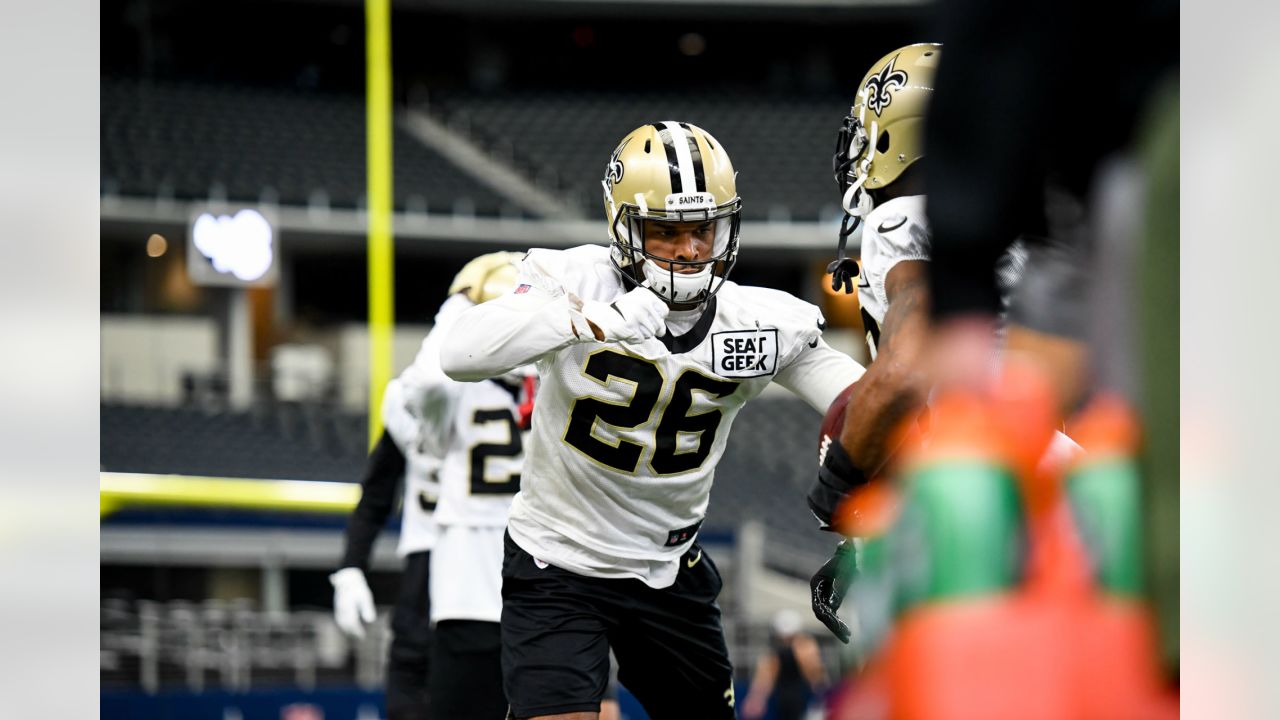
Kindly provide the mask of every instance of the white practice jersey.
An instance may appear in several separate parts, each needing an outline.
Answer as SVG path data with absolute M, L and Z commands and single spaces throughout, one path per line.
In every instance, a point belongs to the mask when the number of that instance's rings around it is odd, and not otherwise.
M 871 353 L 874 359 L 879 339 L 879 331 L 889 304 L 885 288 L 885 282 L 890 270 L 900 262 L 912 260 L 929 260 L 931 235 L 925 211 L 925 196 L 918 195 L 896 198 L 875 207 L 866 218 L 861 238 L 860 271 L 858 282 L 858 299 Z
M 889 273 L 899 262 L 915 260 L 929 261 L 931 256 L 931 230 L 927 219 L 924 195 L 897 197 L 875 207 L 866 218 L 861 238 L 858 298 L 869 347 L 874 360 L 879 341 L 880 329 L 889 305 L 885 284 Z M 1021 277 L 1026 255 L 1023 245 L 1019 241 L 1012 244 L 1000 259 L 996 268 L 997 281 L 1005 299 Z
M 503 526 L 475 527 L 464 525 L 442 526 L 439 539 L 430 559 L 430 571 L 431 621 L 464 620 L 500 623 L 502 605 L 501 588 L 505 530 Z
M 783 292 L 727 282 L 702 313 L 673 314 L 667 326 L 684 328 L 637 344 L 584 341 L 571 335 L 568 296 L 611 303 L 627 291 L 602 246 L 584 246 L 563 251 L 533 250 L 521 265 L 517 288 L 512 293 L 467 312 L 446 345 L 455 375 L 468 374 L 459 368 L 493 367 L 499 357 L 518 362 L 536 358 L 540 385 L 520 492 L 512 505 L 508 530 L 515 542 L 537 559 L 583 575 L 606 578 L 637 578 L 658 589 L 675 581 L 679 557 L 692 544 L 706 512 L 715 467 L 724 451 L 731 424 L 742 406 L 776 379 L 823 413 L 839 392 L 862 375 L 862 366 L 820 340 L 824 321 L 818 308 Z
M 433 513 L 439 494 L 438 472 L 443 462 L 440 457 L 423 451 L 417 440 L 421 423 L 411 412 L 405 400 L 405 387 L 402 376 L 389 382 L 384 395 L 382 410 L 384 427 L 406 459 L 406 465 L 402 503 L 402 519 L 397 554 L 402 557 L 415 552 L 431 550 L 438 536 L 438 530 Z
M 859 301 L 872 359 L 876 354 L 882 325 L 889 305 L 885 284 L 889 271 L 900 262 L 912 260 L 930 261 L 931 254 L 931 232 L 926 213 L 924 195 L 894 198 L 875 208 L 867 217 L 862 235 L 859 286 Z M 997 283 L 1006 309 L 1011 292 L 1021 278 L 1026 259 L 1026 248 L 1020 240 L 1014 242 L 1000 258 L 995 269 Z M 1073 457 L 1084 451 L 1064 433 L 1057 432 L 1041 461 L 1046 468 L 1050 465 L 1062 467 Z
M 474 383 L 453 383 L 457 386 L 444 462 L 440 472 L 440 501 L 436 511 L 436 520 L 441 526 L 464 525 L 471 527 L 505 527 L 512 497 L 520 488 L 526 431 L 521 428 L 521 403 L 525 396 L 524 384 L 508 379 L 493 379 Z
M 527 418 L 522 418 L 522 405 L 532 406 L 533 385 L 524 379 L 534 374 L 531 365 L 501 377 L 479 382 L 458 382 L 447 377 L 440 366 L 440 344 L 460 313 L 473 305 L 464 295 L 456 295 L 445 302 L 412 365 L 401 376 L 405 394 L 419 423 L 415 444 L 425 453 L 442 459 L 439 471 L 439 499 L 434 518 L 439 525 L 504 526 L 512 496 L 519 488 Z
M 438 457 L 438 496 L 433 515 L 440 532 L 431 559 L 432 620 L 470 620 L 498 622 L 501 611 L 501 588 L 502 538 L 512 498 L 520 487 L 528 409 L 532 407 L 532 366 L 499 378 L 470 383 L 458 382 L 446 377 L 440 367 L 440 343 L 459 313 L 473 304 L 461 294 L 446 301 L 414 361 L 401 377 L 418 422 L 415 443 L 424 455 Z

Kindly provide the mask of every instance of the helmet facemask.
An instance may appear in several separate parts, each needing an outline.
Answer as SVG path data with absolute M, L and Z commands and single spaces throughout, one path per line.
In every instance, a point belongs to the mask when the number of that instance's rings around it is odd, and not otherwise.
M 837 135 L 835 151 L 833 155 L 833 174 L 841 194 L 841 203 L 846 215 L 842 222 L 841 236 L 848 236 L 862 219 L 875 207 L 871 196 L 863 187 L 869 176 L 869 171 L 877 149 L 869 139 L 878 136 L 878 123 L 873 118 L 869 132 L 864 123 L 867 105 L 865 89 L 860 91 L 858 103 L 852 107 L 849 113 L 843 120 Z M 846 229 L 851 220 L 854 226 Z
M 706 302 L 720 290 L 736 262 L 737 257 L 741 202 L 736 198 L 720 206 L 683 210 L 655 210 L 627 203 L 622 204 L 614 214 L 611 230 L 614 238 L 610 256 L 615 267 L 629 284 L 648 288 L 676 309 L 691 309 Z M 710 257 L 694 260 L 677 260 L 652 253 L 645 247 L 646 227 L 652 222 L 681 223 L 714 223 L 713 239 Z M 697 268 L 695 272 L 679 272 L 688 267 Z

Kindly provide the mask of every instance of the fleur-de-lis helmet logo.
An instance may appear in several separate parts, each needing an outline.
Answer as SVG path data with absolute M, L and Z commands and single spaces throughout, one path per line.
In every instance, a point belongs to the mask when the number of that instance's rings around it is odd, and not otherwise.
M 614 150 L 606 167 L 605 182 L 610 189 L 617 183 L 621 181 L 624 175 L 625 169 L 620 157 L 627 144 L 625 141 Z
M 866 101 L 867 107 L 879 117 L 884 109 L 892 102 L 891 89 L 900 89 L 906 87 L 908 76 L 905 71 L 893 69 L 897 56 L 896 55 L 884 67 L 880 72 L 870 77 L 865 85 Z

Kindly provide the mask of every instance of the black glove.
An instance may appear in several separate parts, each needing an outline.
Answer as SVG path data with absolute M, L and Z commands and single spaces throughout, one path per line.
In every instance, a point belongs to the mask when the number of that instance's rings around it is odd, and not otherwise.
M 837 438 L 831 441 L 820 465 L 817 479 L 811 487 L 807 497 L 809 507 L 819 521 L 823 530 L 833 530 L 832 525 L 833 517 L 839 505 L 849 494 L 869 481 L 865 473 L 857 468 Z
M 846 539 L 837 546 L 833 555 L 813 576 L 810 583 L 812 609 L 816 617 L 838 638 L 847 645 L 852 634 L 846 624 L 840 620 L 837 613 L 855 576 L 857 567 L 855 546 L 851 539 Z

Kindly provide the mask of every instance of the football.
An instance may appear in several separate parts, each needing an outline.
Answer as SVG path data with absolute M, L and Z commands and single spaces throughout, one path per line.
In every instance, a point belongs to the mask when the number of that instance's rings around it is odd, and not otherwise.
M 818 448 L 819 446 L 818 464 L 821 465 L 825 459 L 826 452 L 831 442 L 837 441 L 842 432 L 845 420 L 846 410 L 851 392 L 856 383 L 853 383 L 840 392 L 827 410 L 821 424 Z

